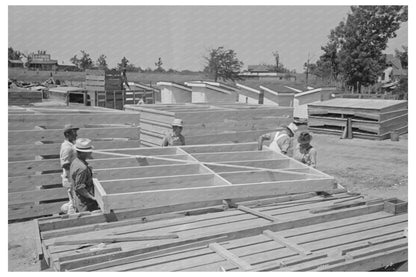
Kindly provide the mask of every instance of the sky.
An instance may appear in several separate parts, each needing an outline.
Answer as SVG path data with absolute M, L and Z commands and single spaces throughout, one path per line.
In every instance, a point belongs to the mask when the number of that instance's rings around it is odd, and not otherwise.
M 70 64 L 70 58 L 76 55 L 80 56 L 80 50 L 85 50 L 95 62 L 101 53 L 106 55 L 110 67 L 116 66 L 124 56 L 132 63 L 143 68 L 155 68 L 155 62 L 161 57 L 164 69 L 191 70 L 202 70 L 205 64 L 204 58 L 210 49 L 223 46 L 227 49 L 233 49 L 244 64 L 244 69 L 253 64 L 274 64 L 273 52 L 278 50 L 281 62 L 288 68 L 301 72 L 309 54 L 313 63 L 322 54 L 321 47 L 326 44 L 329 32 L 345 19 L 350 10 L 348 6 L 8 6 L 8 45 L 17 50 L 29 53 L 39 50 L 45 50 L 59 63 Z M 394 53 L 394 49 L 401 49 L 401 45 L 408 45 L 408 30 L 406 22 L 397 33 L 397 38 L 390 40 L 386 53 Z

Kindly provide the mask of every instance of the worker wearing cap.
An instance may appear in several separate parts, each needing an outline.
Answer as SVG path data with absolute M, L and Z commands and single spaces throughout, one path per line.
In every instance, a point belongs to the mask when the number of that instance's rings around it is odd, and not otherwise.
M 263 141 L 268 140 L 272 140 L 269 146 L 269 149 L 276 152 L 291 156 L 292 143 L 292 139 L 294 135 L 297 130 L 297 126 L 293 123 L 289 123 L 291 124 L 283 126 L 282 125 L 283 129 L 275 132 L 265 134 L 259 137 L 258 142 L 258 150 L 262 150 Z
M 72 195 L 74 202 L 74 206 L 77 212 L 90 211 L 98 210 L 99 208 L 94 195 L 94 190 L 92 169 L 89 165 L 86 160 L 92 158 L 93 147 L 90 139 L 84 138 L 80 138 L 76 140 L 74 147 L 77 153 L 77 156 L 72 163 L 70 169 L 70 177 L 72 184 Z
M 310 143 L 312 139 L 312 135 L 310 133 L 306 132 L 301 132 L 298 138 L 298 144 L 295 149 L 294 154 L 294 158 L 299 161 L 300 161 L 305 164 L 314 168 L 316 167 L 316 162 L 317 152 L 315 149 Z
M 76 157 L 76 152 L 73 147 L 74 147 L 74 143 L 77 137 L 77 131 L 80 129 L 70 124 L 66 124 L 63 131 L 65 139 L 61 145 L 60 152 L 60 163 L 63 170 L 62 176 L 62 183 L 63 187 L 67 188 L 68 192 L 69 202 L 64 204 L 61 208 L 62 212 L 70 214 L 75 212 L 73 208 L 72 198 L 71 197 L 72 195 L 70 190 L 71 186 L 69 179 L 69 174 L 70 166 L 72 162 Z
M 174 119 L 173 123 L 171 124 L 172 128 L 172 132 L 168 134 L 163 138 L 161 146 L 163 147 L 168 146 L 174 146 L 185 145 L 185 139 L 183 135 L 181 134 L 183 127 L 183 121 L 180 119 Z

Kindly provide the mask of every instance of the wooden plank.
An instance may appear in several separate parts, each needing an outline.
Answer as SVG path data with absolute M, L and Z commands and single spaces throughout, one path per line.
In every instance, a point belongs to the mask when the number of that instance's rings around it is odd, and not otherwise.
M 253 160 L 270 159 L 274 158 L 276 159 L 281 156 L 275 154 L 275 152 L 266 150 L 262 151 L 256 151 L 248 151 L 230 152 L 212 153 L 194 154 L 191 155 L 200 162 L 216 162 L 214 163 L 223 162 L 236 161 L 249 160 Z
M 38 144 L 16 145 L 9 145 L 8 150 L 8 161 L 15 161 L 34 160 L 36 156 L 53 157 L 58 159 L 61 143 L 52 143 L 50 144 Z M 140 140 L 118 139 L 114 139 L 103 141 L 95 139 L 94 138 L 93 142 L 94 147 L 101 150 L 105 149 L 124 148 L 131 148 L 140 146 Z
M 70 115 L 59 113 L 59 111 L 63 112 L 63 110 L 59 110 L 51 114 L 21 115 L 23 114 L 11 114 L 8 116 L 9 130 L 28 130 L 32 129 L 36 126 L 61 126 L 62 130 L 65 124 L 72 124 L 81 127 L 88 124 L 131 124 L 139 127 L 140 117 L 139 113 L 129 112 L 98 113 L 93 111 L 90 113 L 75 113 Z
M 211 243 L 210 245 L 209 243 L 209 248 L 227 260 L 233 263 L 243 270 L 249 270 L 253 268 L 250 264 L 232 253 L 218 243 Z
M 157 240 L 170 239 L 174 239 L 178 238 L 178 235 L 174 234 L 167 234 L 165 235 L 153 235 L 133 236 L 135 237 L 130 236 L 122 237 L 123 236 L 115 237 L 109 237 L 92 239 L 78 240 L 74 241 L 68 240 L 56 240 L 49 244 L 47 244 L 47 246 L 52 245 L 56 246 L 63 245 L 70 245 L 91 244 L 108 243 L 127 242 L 138 241 Z
M 10 221 L 18 219 L 24 219 L 37 217 L 41 216 L 50 215 L 54 214 L 60 211 L 60 207 L 65 203 L 67 203 L 67 201 L 62 201 L 58 202 L 38 205 L 33 204 L 29 206 L 24 206 L 20 208 L 15 208 L 11 209 L 9 206 L 8 215 L 8 220 Z
M 10 193 L 14 192 L 29 191 L 35 190 L 36 188 L 44 186 L 57 185 L 61 185 L 62 181 L 61 174 L 63 173 L 55 173 L 57 174 L 34 175 L 11 177 L 8 178 L 8 192 Z
M 262 218 L 269 220 L 272 222 L 274 222 L 278 221 L 277 218 L 274 217 L 264 213 L 258 211 L 239 204 L 237 208 L 242 211 L 256 216 Z
M 52 129 L 48 130 L 28 130 L 21 130 L 9 131 L 9 145 L 29 144 L 34 143 L 38 141 L 48 141 L 61 142 L 63 138 L 62 130 L 55 130 Z M 107 128 L 84 128 L 79 130 L 78 133 L 79 137 L 86 137 L 91 139 L 102 138 L 118 138 L 139 139 L 139 129 L 136 127 L 111 127 Z
M 42 260 L 43 258 L 43 250 L 41 244 L 41 240 L 39 228 L 38 220 L 36 219 L 32 221 L 33 223 L 33 231 L 36 248 L 36 257 L 38 260 Z
M 162 206 L 168 203 L 171 205 L 192 202 L 196 200 L 201 201 L 205 201 L 221 199 L 242 198 L 251 196 L 280 195 L 290 193 L 296 193 L 314 191 L 324 191 L 333 187 L 333 180 L 323 179 L 317 179 L 313 180 L 305 179 L 305 180 L 274 182 L 255 183 L 249 184 L 231 185 L 209 187 L 187 188 L 181 188 L 166 190 L 155 191 L 112 194 L 107 194 L 105 202 L 111 209 L 120 209 L 128 207 L 133 208 L 146 208 Z
M 161 177 L 153 177 L 139 178 L 123 179 L 115 180 L 99 181 L 107 194 L 110 195 L 114 193 L 120 194 L 123 193 L 130 193 L 144 191 L 154 191 L 169 190 L 179 188 L 195 188 L 209 186 L 214 185 L 213 181 L 215 175 L 210 173 L 206 174 L 180 175 Z M 128 206 L 124 207 L 127 208 Z
M 272 232 L 268 230 L 264 230 L 263 234 L 272 239 L 280 244 L 281 244 L 296 252 L 297 252 L 302 256 L 304 256 L 312 254 L 312 252 L 295 243 L 294 243 L 282 236 L 277 233 Z
M 62 187 L 62 188 L 43 189 L 21 192 L 8 193 L 8 204 L 10 205 L 14 204 L 27 203 L 59 199 L 65 199 L 68 197 L 67 193 L 67 189 Z
M 189 145 L 179 147 L 186 152 L 191 154 L 204 153 L 220 152 L 249 151 L 257 150 L 257 143 L 256 143 L 251 142 L 251 143 L 229 144 L 224 144 L 206 145 L 191 146 Z

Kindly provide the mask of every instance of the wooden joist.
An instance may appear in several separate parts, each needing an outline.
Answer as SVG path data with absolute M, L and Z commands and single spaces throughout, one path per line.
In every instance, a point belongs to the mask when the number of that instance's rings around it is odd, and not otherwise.
M 141 222 L 139 217 L 120 222 L 102 223 L 100 229 L 94 229 L 95 224 L 84 226 L 84 231 L 77 234 L 65 233 L 74 227 L 64 228 L 60 230 L 41 231 L 42 242 L 52 267 L 59 270 L 91 271 L 95 270 L 116 271 L 267 271 L 275 270 L 292 271 L 317 271 L 341 268 L 345 271 L 356 269 L 365 270 L 373 270 L 394 263 L 405 261 L 407 257 L 407 238 L 403 232 L 407 225 L 407 214 L 392 215 L 383 211 L 384 203 L 376 203 L 368 205 L 341 209 L 318 214 L 310 214 L 308 210 L 336 203 L 344 194 L 335 194 L 332 200 L 312 195 L 300 197 L 298 200 L 275 202 L 268 200 L 256 202 L 258 209 L 274 210 L 286 215 L 278 222 L 273 222 L 233 209 L 229 209 L 222 212 L 210 213 L 151 222 Z M 165 234 L 174 232 L 179 238 L 166 240 L 139 242 L 113 242 L 109 252 L 78 250 L 79 245 L 69 245 L 53 246 L 52 242 L 62 239 L 70 241 L 105 238 L 113 234 L 133 237 L 151 234 Z M 53 239 L 46 235 L 55 232 Z

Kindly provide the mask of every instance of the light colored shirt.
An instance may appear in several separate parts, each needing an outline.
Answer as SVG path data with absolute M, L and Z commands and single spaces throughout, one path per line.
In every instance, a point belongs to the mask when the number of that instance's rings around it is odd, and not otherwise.
M 181 134 L 178 136 L 172 133 L 170 133 L 164 137 L 162 141 L 162 147 L 167 146 L 178 146 L 185 145 L 185 139 L 183 135 Z
M 292 140 L 286 133 L 279 131 L 278 132 L 274 132 L 262 135 L 264 136 L 262 137 L 268 140 L 272 140 L 272 141 L 269 146 L 272 149 L 276 147 L 284 154 L 292 155 Z
M 61 167 L 62 167 L 67 164 L 70 165 L 72 161 L 76 158 L 76 151 L 74 148 L 74 146 L 70 141 L 66 140 L 61 144 L 60 155 L 60 159 Z
M 316 161 L 317 155 L 317 151 L 312 147 L 307 150 L 303 149 L 300 148 L 300 144 L 298 144 L 295 148 L 293 157 L 297 160 L 305 164 L 314 168 L 316 168 L 317 160 Z

